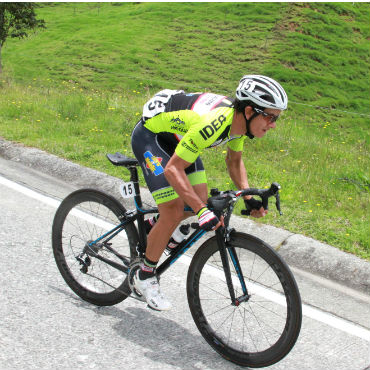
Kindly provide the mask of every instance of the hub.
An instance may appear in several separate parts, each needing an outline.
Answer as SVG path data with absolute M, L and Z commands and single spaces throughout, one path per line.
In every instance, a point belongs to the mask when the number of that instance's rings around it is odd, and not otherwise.
M 92 244 L 93 242 L 94 241 L 91 240 L 87 241 L 85 247 L 84 246 L 84 251 L 87 255 L 92 256 L 93 256 L 96 254 L 98 254 L 99 250 L 102 249 L 103 245 L 103 243 L 96 243 Z
M 232 303 L 233 305 L 238 306 L 242 303 L 244 302 L 248 302 L 251 297 L 251 295 L 247 294 L 242 296 L 241 296 L 235 299 L 235 302 Z

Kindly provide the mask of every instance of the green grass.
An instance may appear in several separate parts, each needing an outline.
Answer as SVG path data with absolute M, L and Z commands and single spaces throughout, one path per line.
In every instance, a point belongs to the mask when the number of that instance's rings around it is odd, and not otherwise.
M 259 73 L 271 75 L 285 86 L 291 102 L 289 109 L 278 123 L 278 128 L 260 140 L 246 141 L 244 157 L 251 186 L 264 187 L 277 180 L 282 186 L 281 198 L 284 216 L 280 217 L 273 211 L 261 221 L 315 238 L 370 260 L 369 225 L 369 116 L 370 112 L 369 69 L 370 48 L 369 5 L 362 3 L 147 3 L 138 4 L 79 3 L 42 4 L 37 13 L 46 20 L 48 30 L 39 32 L 24 40 L 7 40 L 3 50 L 4 73 L 0 78 L 0 135 L 8 139 L 41 148 L 51 153 L 119 177 L 124 175 L 105 160 L 105 153 L 119 150 L 131 155 L 130 134 L 144 103 L 156 90 L 164 88 L 182 88 L 188 91 L 212 91 L 232 95 L 239 78 L 245 73 Z M 217 148 L 205 152 L 203 156 L 211 187 L 226 188 L 230 186 L 223 157 L 225 148 Z M 331 109 L 318 109 L 311 106 L 323 106 Z M 356 112 L 361 114 L 350 114 L 342 111 Z

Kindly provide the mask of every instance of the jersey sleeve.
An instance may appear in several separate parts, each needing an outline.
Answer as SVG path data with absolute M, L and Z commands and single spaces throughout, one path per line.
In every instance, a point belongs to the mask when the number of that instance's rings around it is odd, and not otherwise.
M 242 136 L 242 137 L 231 140 L 227 143 L 228 148 L 229 148 L 233 151 L 238 152 L 243 151 L 244 142 L 246 137 L 247 136 Z

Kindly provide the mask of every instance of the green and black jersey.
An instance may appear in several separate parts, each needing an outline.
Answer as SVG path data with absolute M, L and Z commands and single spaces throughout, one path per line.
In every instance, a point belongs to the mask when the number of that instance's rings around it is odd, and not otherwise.
M 141 166 L 145 180 L 157 204 L 161 204 L 175 199 L 179 196 L 168 182 L 164 173 L 167 165 L 174 153 L 187 162 L 192 163 L 184 170 L 192 186 L 208 183 L 202 161 L 199 155 L 204 149 L 226 143 L 232 151 L 242 151 L 245 136 L 230 137 L 230 129 L 234 115 L 234 111 L 231 100 L 225 96 L 208 93 L 187 94 L 182 91 L 164 90 L 158 93 L 144 105 L 142 118 L 134 128 L 131 139 L 133 151 Z
M 144 127 L 169 142 L 177 146 L 175 151 L 178 156 L 188 162 L 192 163 L 196 160 L 203 149 L 220 145 L 226 143 L 231 150 L 236 151 L 242 151 L 245 136 L 230 137 L 230 127 L 232 123 L 234 112 L 231 100 L 225 96 L 218 95 L 210 93 L 197 93 L 187 94 L 182 91 L 164 90 L 157 94 L 149 101 L 144 105 L 143 114 Z

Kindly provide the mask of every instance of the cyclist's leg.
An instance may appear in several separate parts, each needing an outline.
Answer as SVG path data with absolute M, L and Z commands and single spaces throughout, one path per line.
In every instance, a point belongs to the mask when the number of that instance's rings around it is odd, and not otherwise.
M 178 225 L 184 218 L 184 202 L 179 198 L 176 199 L 172 200 L 158 205 L 158 208 L 160 216 L 158 220 L 148 235 L 147 247 L 145 255 L 149 260 L 158 262 L 172 234 Z
M 173 232 L 177 226 L 191 212 L 184 212 L 184 202 L 179 198 L 158 204 L 160 217 L 148 235 L 146 252 L 144 262 L 134 278 L 134 288 L 144 296 L 149 306 L 156 310 L 168 310 L 172 306 L 169 300 L 161 293 L 158 280 L 155 274 L 155 270 L 158 262 Z
M 169 184 L 164 175 L 164 169 L 175 150 L 177 143 L 171 142 L 171 138 L 163 138 L 146 129 L 142 121 L 137 124 L 132 135 L 132 144 L 133 150 L 143 170 L 143 174 L 146 182 L 158 206 L 160 215 L 161 216 L 149 234 L 145 258 L 140 270 L 134 277 L 134 283 L 135 289 L 145 297 L 150 307 L 159 310 L 165 310 L 171 307 L 170 302 L 161 294 L 155 274 L 155 268 L 173 232 L 177 226 L 185 216 L 184 211 L 184 203 Z M 206 198 L 205 184 L 206 180 L 203 166 L 200 159 L 187 168 L 186 171 L 190 184 L 196 187 L 196 191 L 200 191 L 202 198 Z
M 164 175 L 164 169 L 174 152 L 176 147 L 176 143 L 171 142 L 171 136 L 167 139 L 157 135 L 146 129 L 141 121 L 135 128 L 132 137 L 132 144 L 133 150 L 143 170 L 143 174 L 146 182 L 158 206 L 160 217 L 148 235 L 148 239 L 146 251 L 146 258 L 154 264 L 158 262 L 174 230 L 183 219 L 195 215 L 191 212 L 184 212 L 184 203 L 170 185 Z M 206 178 L 203 164 L 201 159 L 197 157 L 197 160 L 185 170 L 190 183 L 200 198 L 205 202 L 207 198 L 207 189 Z
M 148 239 L 146 253 L 147 258 L 152 261 L 159 261 L 162 254 L 165 249 L 172 234 L 181 221 L 191 216 L 195 216 L 193 212 L 184 211 L 184 202 L 179 198 L 163 203 L 157 205 L 158 206 L 160 217 L 148 235 Z M 205 183 L 193 185 L 193 189 L 202 200 L 206 203 L 207 197 L 207 184 Z

